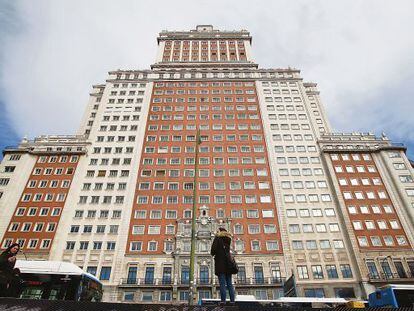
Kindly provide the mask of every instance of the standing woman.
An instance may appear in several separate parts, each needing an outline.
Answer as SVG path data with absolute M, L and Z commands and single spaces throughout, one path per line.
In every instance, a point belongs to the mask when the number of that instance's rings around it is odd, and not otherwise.
M 228 259 L 230 256 L 231 234 L 224 228 L 219 228 L 216 234 L 212 244 L 211 251 L 211 255 L 214 256 L 215 266 L 215 273 L 218 277 L 220 288 L 221 304 L 225 304 L 226 300 L 226 285 L 229 292 L 230 300 L 231 304 L 235 302 L 235 291 L 232 282 L 232 274 L 229 270 Z
M 15 276 L 14 269 L 14 265 L 15 267 L 17 253 L 19 252 L 20 248 L 19 244 L 13 243 L 3 252 L 1 253 L 0 258 L 0 297 L 5 297 L 9 296 L 10 291 L 10 287 Z

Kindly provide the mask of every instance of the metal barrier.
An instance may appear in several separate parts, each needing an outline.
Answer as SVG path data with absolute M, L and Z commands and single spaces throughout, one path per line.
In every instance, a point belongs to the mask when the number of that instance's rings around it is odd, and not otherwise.
M 239 308 L 234 306 L 190 306 L 186 305 L 156 304 L 121 303 L 88 302 L 62 301 L 20 299 L 8 298 L 0 298 L 0 311 L 82 311 L 162 311 L 239 311 Z
M 265 305 L 255 304 L 254 308 L 248 304 L 244 305 L 228 306 L 209 305 L 205 306 L 190 306 L 183 304 L 179 305 L 165 304 L 151 304 L 129 303 L 115 303 L 93 302 L 79 302 L 71 301 L 18 299 L 10 298 L 0 298 L 0 311 L 89 311 L 176 311 L 262 311 L 346 311 L 414 311 L 414 307 L 388 308 L 375 308 L 353 309 L 342 306 L 334 308 L 313 308 L 307 307 L 303 308 L 295 307 L 283 307 L 271 305 Z

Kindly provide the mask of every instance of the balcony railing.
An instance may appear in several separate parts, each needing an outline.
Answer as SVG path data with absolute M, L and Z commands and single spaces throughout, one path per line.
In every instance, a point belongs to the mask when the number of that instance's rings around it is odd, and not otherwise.
M 413 282 L 414 276 L 413 274 L 409 272 L 401 273 L 402 274 L 394 273 L 386 273 L 380 272 L 382 273 L 372 273 L 368 274 L 368 277 L 370 281 L 375 282 L 381 282 L 394 281 L 398 281 L 405 282 L 403 281 L 409 282 Z
M 153 286 L 168 285 L 172 285 L 174 281 L 170 278 L 122 278 L 120 283 L 122 284 L 120 285 L 136 285 Z
M 174 280 L 170 278 L 122 278 L 119 285 L 132 286 L 148 287 L 157 286 L 170 286 L 174 285 L 179 286 L 189 286 L 189 279 L 180 279 Z M 282 285 L 284 281 L 284 278 L 269 277 L 257 278 L 238 278 L 236 275 L 233 279 L 233 284 L 240 286 L 249 286 L 254 285 L 259 286 Z M 218 279 L 214 277 L 208 278 L 196 278 L 194 283 L 198 286 L 207 286 L 218 285 Z
M 121 285 L 142 286 L 155 286 L 172 285 L 174 284 L 180 286 L 188 286 L 189 284 L 189 280 L 187 279 L 177 279 L 175 284 L 174 280 L 170 278 L 122 278 L 120 283 Z M 196 278 L 195 281 L 197 285 L 209 285 L 213 284 L 213 279 L 211 278 Z
M 284 278 L 278 277 L 273 277 L 253 278 L 240 278 L 236 277 L 233 282 L 237 285 L 271 285 L 280 284 L 280 285 L 284 282 Z

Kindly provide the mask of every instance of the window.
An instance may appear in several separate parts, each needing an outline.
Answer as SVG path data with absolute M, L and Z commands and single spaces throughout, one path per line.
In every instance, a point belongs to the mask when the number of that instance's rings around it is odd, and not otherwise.
M 97 272 L 97 267 L 95 266 L 88 266 L 86 270 L 86 272 L 87 272 L 95 276 L 96 276 Z
M 109 280 L 110 278 L 111 271 L 111 267 L 106 267 L 104 265 L 101 269 L 99 279 L 102 280 Z
M 366 237 L 362 236 L 358 237 L 357 237 L 359 245 L 362 247 L 366 247 L 369 246 L 368 243 L 368 241 Z
M 130 250 L 133 251 L 141 251 L 142 249 L 142 242 L 140 241 L 133 241 L 135 242 L 131 242 L 130 245 Z
M 331 279 L 337 279 L 338 277 L 337 269 L 335 265 L 326 265 L 326 269 L 328 278 Z
M 156 251 L 157 249 L 157 242 L 155 241 L 149 241 L 148 244 L 148 251 Z
M 352 195 L 351 192 L 343 192 L 344 199 L 347 200 L 351 200 L 352 199 Z
M 410 183 L 414 182 L 413 177 L 410 175 L 400 175 L 399 178 L 402 183 Z
M 366 222 L 365 220 L 365 225 L 368 230 L 373 230 L 375 229 L 375 225 L 373 221 L 367 220 Z
M 155 235 L 153 234 L 159 235 L 160 233 L 160 228 L 162 228 L 158 225 L 149 225 L 148 228 L 148 234 Z
M 321 265 L 314 265 L 312 266 L 311 266 L 313 278 L 316 279 L 322 279 L 324 278 L 323 274 L 322 267 Z
M 343 171 L 342 166 L 335 166 L 335 172 L 340 173 L 344 172 Z
M 144 234 L 145 230 L 145 226 L 143 225 L 134 225 L 132 229 L 132 233 L 133 235 Z
M 407 242 L 404 236 L 396 236 L 396 238 L 398 245 L 407 245 Z
M 330 194 L 322 194 L 321 197 L 321 201 L 324 202 L 331 202 L 331 198 Z
M 261 265 L 255 265 L 254 268 L 254 272 L 253 270 L 254 276 L 254 280 L 255 284 L 262 284 L 264 283 L 264 279 L 263 268 Z
M 390 225 L 392 229 L 398 229 L 400 228 L 399 224 L 397 220 L 390 220 L 389 223 L 390 221 Z
M 322 249 L 326 249 L 330 248 L 330 241 L 328 240 L 321 240 L 319 241 L 320 245 L 321 250 Z
M 353 277 L 351 268 L 349 264 L 342 264 L 341 263 L 340 268 L 342 275 L 343 278 L 351 278 Z
M 299 279 L 309 279 L 308 269 L 307 266 L 297 266 L 298 274 Z
M 363 229 L 361 221 L 353 221 L 353 224 L 352 222 L 354 230 L 361 230 Z
M 330 232 L 338 232 L 340 231 L 339 226 L 337 223 L 331 223 L 330 225 L 329 223 L 329 228 Z
M 381 210 L 379 206 L 375 205 L 371 206 L 372 209 L 374 214 L 381 214 Z
M 397 170 L 402 170 L 406 169 L 406 165 L 403 163 L 393 163 L 394 168 Z
M 322 232 L 327 232 L 326 225 L 324 224 L 317 224 L 315 225 L 316 229 L 316 232 L 320 232 L 324 233 Z
M 160 296 L 159 300 L 162 301 L 171 301 L 172 299 L 172 292 L 170 291 L 162 291 L 160 292 Z
M 313 228 L 312 224 L 303 224 L 302 227 L 303 227 L 303 231 L 304 233 L 308 233 L 313 232 Z
M 299 233 L 300 231 L 300 226 L 297 224 L 290 224 L 289 227 L 289 232 L 292 233 Z
M 252 241 L 251 242 L 251 250 L 254 251 L 260 251 L 260 241 L 254 240 Z
M 314 297 L 321 298 L 325 297 L 324 293 L 324 289 L 322 288 L 308 288 L 304 290 L 305 297 Z
M 373 246 L 382 246 L 382 242 L 381 239 L 377 236 L 371 236 L 371 242 Z
M 249 224 L 248 227 L 249 234 L 259 234 L 260 232 L 260 226 L 257 224 Z
M 107 248 L 105 249 L 110 250 L 115 250 L 116 243 L 111 241 L 112 242 L 107 242 Z

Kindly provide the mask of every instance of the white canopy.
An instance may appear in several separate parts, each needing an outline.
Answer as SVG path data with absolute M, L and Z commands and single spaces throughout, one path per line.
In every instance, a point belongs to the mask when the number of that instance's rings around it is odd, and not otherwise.
M 29 261 L 23 260 L 17 260 L 15 267 L 20 269 L 21 273 L 46 274 L 51 274 L 74 275 L 81 275 L 83 274 L 96 281 L 101 282 L 97 278 L 89 273 L 85 272 L 75 264 L 69 262 L 53 261 L 27 260 Z

